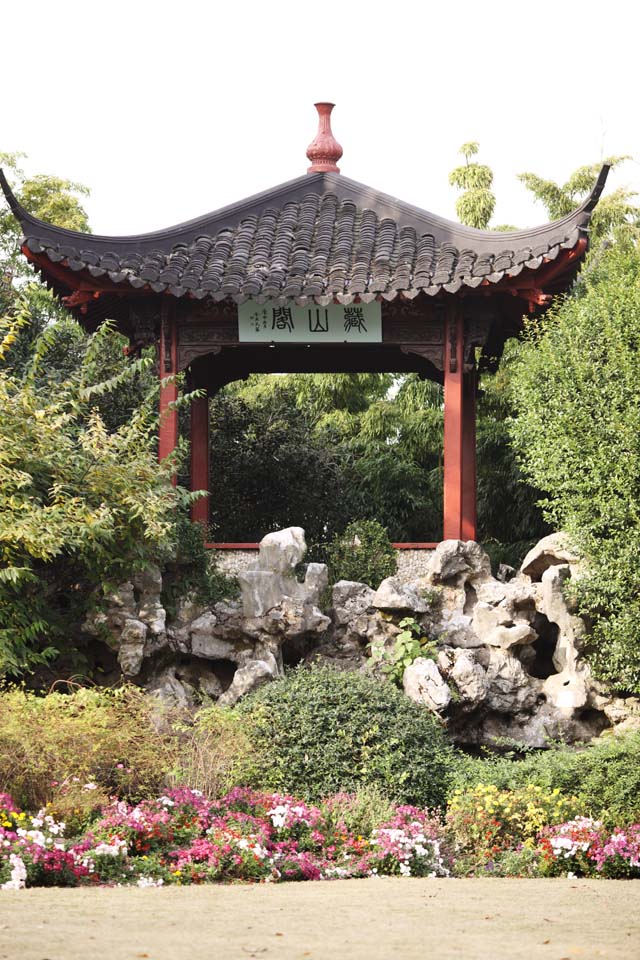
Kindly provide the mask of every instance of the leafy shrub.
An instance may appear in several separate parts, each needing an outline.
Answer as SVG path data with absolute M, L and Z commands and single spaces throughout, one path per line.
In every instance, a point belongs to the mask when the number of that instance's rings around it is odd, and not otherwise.
M 398 686 L 402 686 L 404 671 L 419 657 L 435 659 L 437 654 L 436 642 L 423 635 L 422 627 L 412 616 L 401 619 L 398 625 L 402 630 L 396 637 L 393 645 L 390 649 L 382 644 L 377 645 L 371 644 L 371 665 L 381 664 L 380 668 L 387 678 Z
M 376 590 L 382 580 L 394 574 L 397 568 L 396 555 L 385 528 L 375 520 L 360 520 L 350 523 L 340 535 L 334 538 L 327 550 L 327 555 L 331 581 L 347 580 L 365 583 Z
M 620 239 L 603 254 L 599 252 L 584 272 L 573 296 L 566 298 L 539 323 L 533 324 L 512 373 L 514 397 L 520 414 L 511 421 L 512 434 L 525 476 L 547 496 L 542 504 L 546 520 L 568 533 L 588 563 L 585 576 L 574 586 L 581 610 L 590 614 L 593 624 L 587 654 L 599 676 L 630 692 L 640 692 L 640 646 L 637 627 L 640 616 L 640 516 L 637 509 L 640 486 L 640 380 L 637 373 L 640 360 L 640 248 L 631 239 Z
M 20 805 L 33 809 L 55 799 L 59 807 L 68 786 L 79 781 L 82 785 L 92 781 L 104 790 L 135 799 L 158 791 L 162 788 L 167 772 L 174 766 L 176 750 L 171 735 L 153 731 L 152 716 L 157 704 L 135 687 L 124 687 L 116 691 L 81 689 L 72 695 L 55 693 L 42 698 L 18 688 L 6 689 L 0 696 L 0 788 L 10 793 Z
M 89 340 L 81 366 L 52 392 L 38 384 L 37 371 L 46 364 L 49 337 L 45 330 L 37 342 L 28 368 L 21 377 L 0 366 L 0 604 L 0 675 L 17 675 L 50 660 L 69 644 L 69 637 L 82 621 L 88 606 L 95 604 L 111 586 L 146 564 L 172 530 L 174 508 L 182 495 L 172 487 L 170 463 L 157 464 L 157 384 L 127 421 L 110 433 L 95 404 L 148 370 L 153 361 L 148 358 L 125 364 L 111 379 L 97 383 L 92 379 L 94 358 L 110 338 L 111 327 L 105 323 Z M 26 306 L 14 317 L 0 317 L 0 363 L 8 357 L 18 335 L 30 322 Z
M 235 716 L 217 709 L 207 710 L 193 722 L 187 713 L 167 708 L 135 686 L 125 686 L 116 690 L 80 689 L 72 694 L 53 693 L 41 698 L 20 688 L 8 688 L 0 693 L 0 791 L 8 791 L 20 805 L 34 810 L 48 803 L 63 820 L 73 815 L 82 821 L 108 794 L 135 801 L 162 791 L 170 783 L 192 782 L 210 795 L 224 791 L 234 767 L 236 754 L 246 747 Z
M 540 849 L 518 844 L 515 849 L 509 849 L 497 854 L 493 861 L 488 861 L 483 870 L 478 867 L 474 872 L 474 876 L 485 875 L 497 877 L 503 877 L 534 878 L 540 875 Z M 462 864 L 458 864 L 455 872 L 458 876 L 463 875 Z
M 521 788 L 529 784 L 538 786 L 545 791 L 559 790 L 564 797 L 576 795 L 580 808 L 589 816 L 599 818 L 612 825 L 620 825 L 640 820 L 640 732 L 633 732 L 626 735 L 603 737 L 578 751 L 565 747 L 530 753 L 520 760 L 501 757 L 482 759 L 458 756 L 452 778 L 457 788 L 467 788 L 479 783 L 492 784 L 500 790 Z
M 205 797 L 212 799 L 220 796 L 236 783 L 237 767 L 249 752 L 249 742 L 240 719 L 235 713 L 214 706 L 201 710 L 190 723 L 174 724 L 174 730 L 178 734 L 180 746 L 179 753 L 170 777 L 171 781 L 201 791 Z
M 547 825 L 560 823 L 577 812 L 577 799 L 562 797 L 558 789 L 544 791 L 539 786 L 529 785 L 512 790 L 500 790 L 492 785 L 480 784 L 465 791 L 454 791 L 447 810 L 446 823 L 455 843 L 459 859 L 458 873 L 478 872 L 507 852 L 526 845 L 533 847 L 537 833 Z
M 394 812 L 394 806 L 379 787 L 368 784 L 358 788 L 354 793 L 337 793 L 326 799 L 319 805 L 326 823 L 333 825 L 336 830 L 340 829 L 358 836 L 368 836 L 383 823 L 392 819 Z
M 248 781 L 262 788 L 280 790 L 315 800 L 339 791 L 352 791 L 367 785 L 376 786 L 392 800 L 426 806 L 438 806 L 445 800 L 448 772 L 453 754 L 436 719 L 427 711 L 412 702 L 392 685 L 360 674 L 339 672 L 326 668 L 298 668 L 285 678 L 263 687 L 236 708 L 247 721 L 247 733 L 256 752 L 244 774 Z

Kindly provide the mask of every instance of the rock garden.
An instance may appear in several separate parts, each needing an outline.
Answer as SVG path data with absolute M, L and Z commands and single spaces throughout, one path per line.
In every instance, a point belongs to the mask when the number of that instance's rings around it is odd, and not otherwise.
M 264 537 L 254 568 L 240 573 L 241 597 L 206 608 L 187 598 L 169 616 L 161 603 L 161 574 L 154 569 L 121 584 L 84 630 L 112 654 L 129 683 L 37 697 L 15 687 L 0 694 L 0 768 L 2 772 L 0 874 L 3 890 L 28 886 L 177 885 L 228 881 L 275 882 L 384 876 L 640 877 L 640 740 L 637 700 L 610 696 L 582 656 L 586 628 L 562 587 L 582 569 L 565 536 L 548 537 L 531 550 L 518 571 L 504 568 L 493 578 L 488 557 L 475 542 L 446 541 L 433 552 L 426 575 L 411 582 L 390 575 L 374 589 L 362 582 L 338 580 L 329 592 L 327 566 L 304 563 L 304 532 L 294 527 Z

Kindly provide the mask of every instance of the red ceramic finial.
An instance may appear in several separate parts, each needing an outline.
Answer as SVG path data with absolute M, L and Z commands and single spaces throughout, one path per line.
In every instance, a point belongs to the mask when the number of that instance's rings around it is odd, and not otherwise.
M 325 102 L 314 104 L 318 112 L 319 118 L 318 132 L 307 150 L 307 157 L 312 162 L 307 171 L 309 174 L 319 172 L 340 172 L 337 163 L 343 153 L 342 147 L 335 139 L 332 132 L 330 117 L 334 104 Z

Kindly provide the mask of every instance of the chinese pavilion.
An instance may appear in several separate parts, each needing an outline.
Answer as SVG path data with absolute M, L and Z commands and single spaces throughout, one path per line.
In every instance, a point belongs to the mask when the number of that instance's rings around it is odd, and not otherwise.
M 538 313 L 571 284 L 587 248 L 589 220 L 609 172 L 605 165 L 587 201 L 566 217 L 533 229 L 509 233 L 475 230 L 441 218 L 340 175 L 337 163 L 343 152 L 330 131 L 331 103 L 318 103 L 319 130 L 307 153 L 311 163 L 305 175 L 189 222 L 147 234 L 110 237 L 84 234 L 50 225 L 30 215 L 17 200 L 0 170 L 0 181 L 9 204 L 23 231 L 22 251 L 49 286 L 87 330 L 94 330 L 105 318 L 112 318 L 135 350 L 156 345 L 161 382 L 159 456 L 164 459 L 176 447 L 178 432 L 175 374 L 187 370 L 190 389 L 203 388 L 208 395 L 193 401 L 191 413 L 191 488 L 209 490 L 209 430 L 208 397 L 225 384 L 254 372 L 414 372 L 444 385 L 444 538 L 476 539 L 475 408 L 478 372 L 496 367 L 506 339 L 520 332 L 524 316 Z M 210 512 L 207 497 L 193 503 L 192 519 L 206 523 Z

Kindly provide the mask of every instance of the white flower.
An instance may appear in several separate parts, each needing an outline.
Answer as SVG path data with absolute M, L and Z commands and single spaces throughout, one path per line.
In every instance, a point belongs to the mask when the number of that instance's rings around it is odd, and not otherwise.
M 16 832 L 21 839 L 29 839 L 36 845 L 44 848 L 47 844 L 48 841 L 43 832 L 39 830 L 30 830 L 28 831 L 23 828 L 19 828 Z
M 399 867 L 401 875 L 406 877 L 411 876 L 411 870 L 410 866 L 400 861 Z
M 160 887 L 162 886 L 164 882 L 162 878 L 156 880 L 150 877 L 140 877 L 137 881 L 137 885 L 139 888 Z
M 175 804 L 175 802 L 166 796 L 161 796 L 158 802 L 162 804 L 163 806 L 168 807 L 173 807 Z
M 85 791 L 92 791 L 97 789 L 97 785 L 96 784 L 92 782 L 87 782 L 89 783 L 84 784 L 82 788 Z
M 277 829 L 284 827 L 287 819 L 288 810 L 287 806 L 283 804 L 279 804 L 271 810 L 267 814 L 271 819 L 274 827 L 279 828 Z
M 325 879 L 329 879 L 338 878 L 343 879 L 349 877 L 349 871 L 343 868 L 335 866 L 337 867 L 326 868 L 323 873 L 322 878 Z
M 235 841 L 237 845 L 241 850 L 249 850 L 262 860 L 267 859 L 268 855 L 267 849 L 257 842 L 252 845 L 251 841 L 246 838 L 241 838 Z
M 104 842 L 97 845 L 92 852 L 94 855 L 117 856 L 126 856 L 127 852 L 127 846 L 126 841 L 114 837 L 111 844 L 109 844 Z
M 11 866 L 10 880 L 1 885 L 0 889 L 24 889 L 27 876 L 26 866 L 20 857 L 12 853 L 9 858 Z

